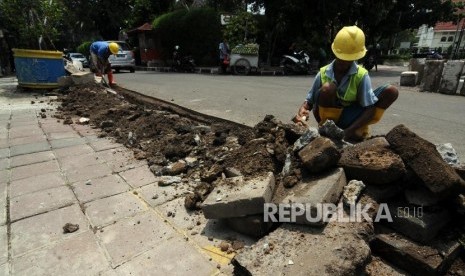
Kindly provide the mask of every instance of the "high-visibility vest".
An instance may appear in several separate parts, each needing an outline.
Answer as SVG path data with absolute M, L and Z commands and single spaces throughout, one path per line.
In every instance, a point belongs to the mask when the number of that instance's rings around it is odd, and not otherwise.
M 357 101 L 357 94 L 358 88 L 363 78 L 368 72 L 366 69 L 358 65 L 357 66 L 357 73 L 350 76 L 350 80 L 348 85 L 345 91 L 340 91 L 338 88 L 337 96 L 341 101 L 343 105 L 349 105 Z M 321 85 L 322 84 L 332 81 L 326 74 L 326 70 L 329 65 L 320 68 Z

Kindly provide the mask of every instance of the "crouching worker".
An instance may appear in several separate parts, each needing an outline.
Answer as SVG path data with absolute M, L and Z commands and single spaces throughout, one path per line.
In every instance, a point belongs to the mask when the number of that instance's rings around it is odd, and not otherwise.
M 96 41 L 91 44 L 90 48 L 91 62 L 97 76 L 101 76 L 104 77 L 103 74 L 107 74 L 108 78 L 108 84 L 111 85 L 115 84 L 114 78 L 112 72 L 111 65 L 108 59 L 111 54 L 117 54 L 119 50 L 119 45 L 114 42 Z
M 312 110 L 317 122 L 321 125 L 327 120 L 333 120 L 338 126 L 344 130 L 345 140 L 355 142 L 360 141 L 369 136 L 369 125 L 377 123 L 382 117 L 384 112 L 398 97 L 398 89 L 391 85 L 384 85 L 373 90 L 371 85 L 371 81 L 367 70 L 357 64 L 356 61 L 364 57 L 366 53 L 364 32 L 356 26 L 348 26 L 342 28 L 337 34 L 332 44 L 332 50 L 336 58 L 329 64 L 321 68 L 304 102 L 299 109 L 295 119 L 295 123 L 302 123 Z

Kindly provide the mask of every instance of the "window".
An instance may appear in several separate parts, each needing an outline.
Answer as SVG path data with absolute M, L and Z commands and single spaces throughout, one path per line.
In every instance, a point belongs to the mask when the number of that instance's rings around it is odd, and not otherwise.
M 454 38 L 453 36 L 449 36 L 447 41 L 450 42 L 451 42 L 455 39 Z
M 446 42 L 446 38 L 447 39 L 444 35 L 442 38 L 441 36 L 441 42 Z

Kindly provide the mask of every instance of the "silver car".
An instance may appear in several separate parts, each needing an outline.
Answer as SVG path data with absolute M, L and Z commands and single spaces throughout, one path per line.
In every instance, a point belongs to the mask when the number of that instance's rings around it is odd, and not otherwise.
M 118 44 L 120 48 L 118 53 L 114 55 L 110 55 L 109 60 L 111 64 L 111 68 L 118 72 L 122 69 L 124 70 L 128 70 L 132 73 L 135 72 L 135 60 L 134 53 L 130 47 L 126 42 L 122 41 L 106 41 L 109 42 L 114 42 Z
M 81 62 L 83 67 L 89 67 L 89 62 L 87 58 L 83 55 L 80 53 L 69 53 L 65 56 L 68 60 L 72 61 L 77 60 Z

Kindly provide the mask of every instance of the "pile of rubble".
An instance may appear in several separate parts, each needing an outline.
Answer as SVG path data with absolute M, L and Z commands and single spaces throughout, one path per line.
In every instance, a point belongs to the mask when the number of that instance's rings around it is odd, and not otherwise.
M 166 103 L 148 103 L 120 89 L 117 96 L 105 92 L 102 87 L 89 85 L 69 88 L 61 99 L 62 105 L 56 117 L 68 123 L 88 123 L 102 129 L 100 136 L 110 136 L 134 150 L 136 158 L 146 159 L 160 186 L 175 194 L 165 196 L 169 198 L 184 197 L 186 209 L 202 213 L 208 219 L 219 219 L 237 232 L 257 238 L 257 242 L 250 246 L 236 246 L 237 254 L 233 260 L 237 274 L 267 275 L 284 274 L 314 275 L 319 274 L 351 275 L 364 272 L 377 275 L 400 268 L 410 273 L 433 275 L 452 271 L 465 272 L 461 241 L 465 229 L 462 222 L 465 211 L 465 168 L 446 163 L 434 145 L 418 136 L 403 125 L 395 127 L 384 137 L 377 137 L 355 145 L 342 141 L 343 132 L 330 121 L 319 129 L 281 123 L 270 115 L 252 128 L 219 119 L 200 115 Z M 446 147 L 442 154 L 450 162 L 458 163 L 456 157 L 447 154 L 453 151 Z M 365 208 L 352 217 L 356 205 Z M 221 250 L 230 251 L 233 246 L 220 245 Z M 334 208 L 322 209 L 321 205 Z

